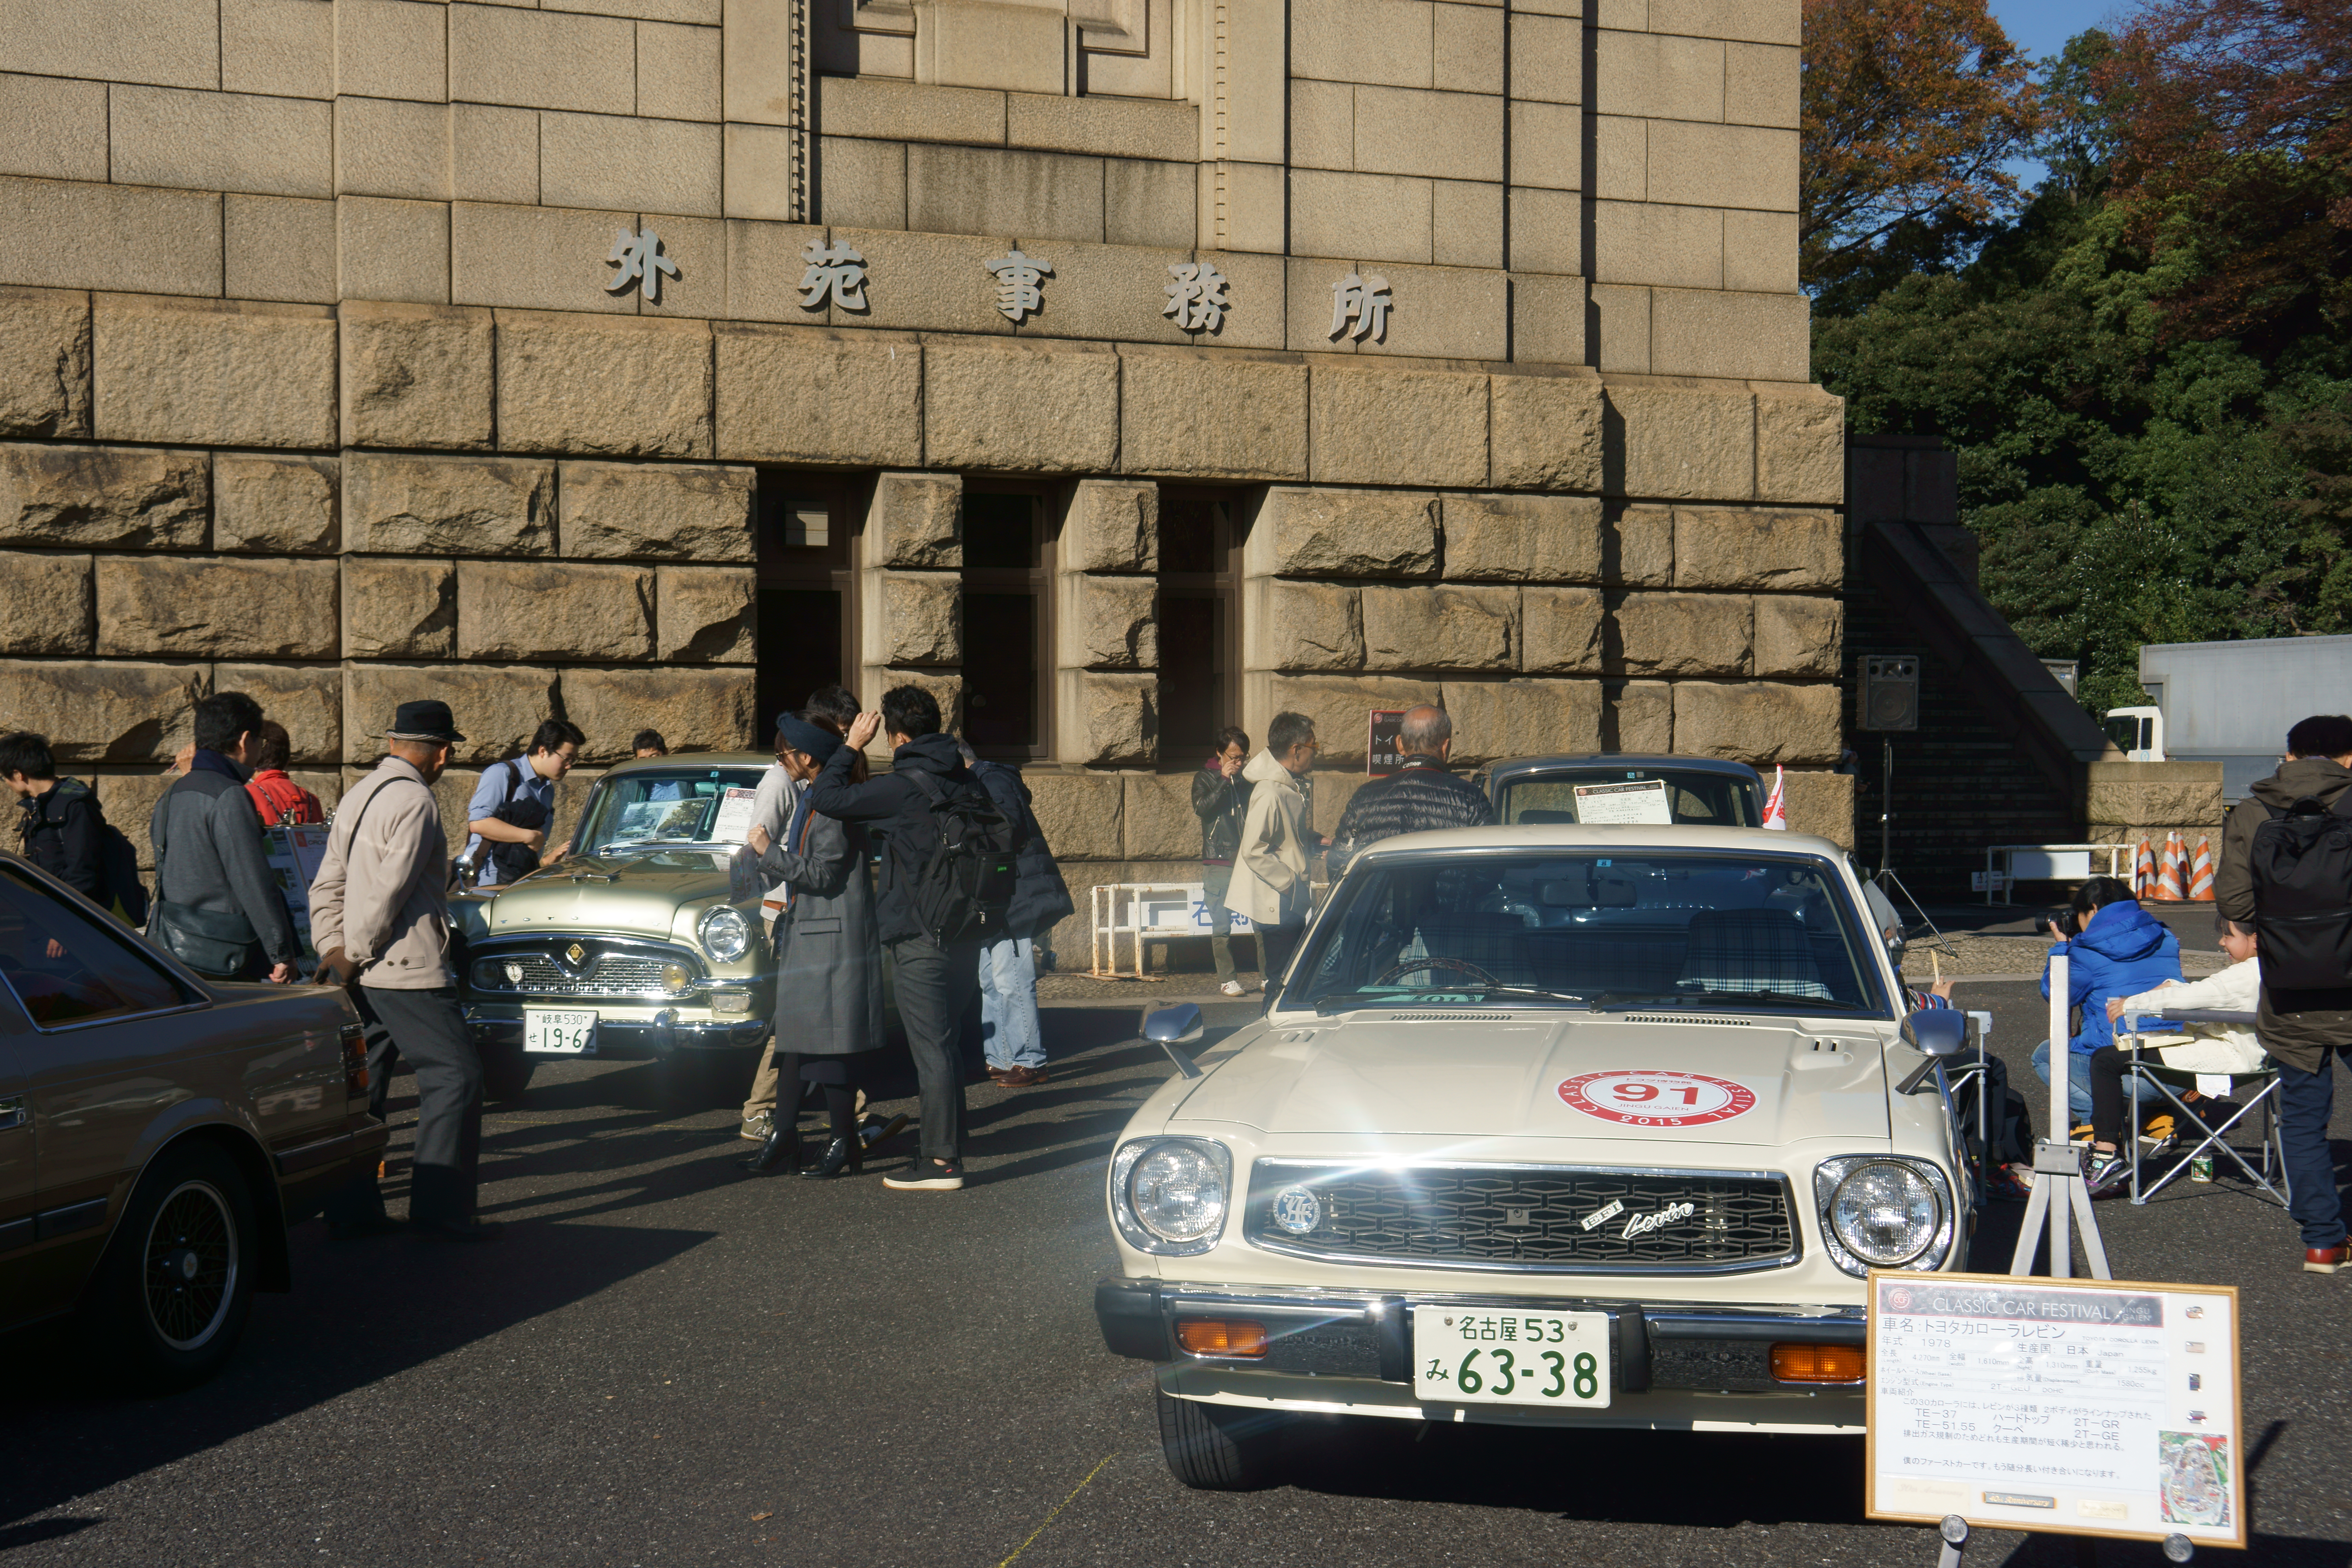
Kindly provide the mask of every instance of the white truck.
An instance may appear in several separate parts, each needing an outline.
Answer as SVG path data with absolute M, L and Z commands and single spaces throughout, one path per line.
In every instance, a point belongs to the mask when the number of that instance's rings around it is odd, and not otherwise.
M 2104 721 L 2110 738 L 2134 762 L 2220 761 L 2223 767 L 2223 798 L 2234 804 L 2254 782 L 2273 771 L 2291 725 L 2315 713 L 2352 710 L 2352 635 L 2142 646 L 2139 679 L 2150 702 L 2107 710 Z

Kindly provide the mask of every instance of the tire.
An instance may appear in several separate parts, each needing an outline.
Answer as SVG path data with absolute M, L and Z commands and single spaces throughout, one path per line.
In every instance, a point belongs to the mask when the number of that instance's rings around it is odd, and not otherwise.
M 517 1046 L 502 1042 L 479 1046 L 478 1052 L 483 1072 L 486 1100 L 492 1103 L 521 1102 L 528 1089 L 536 1064 Z
M 167 1151 L 150 1169 L 134 1192 L 85 1297 L 85 1327 L 121 1383 L 133 1393 L 172 1392 L 203 1383 L 215 1374 L 233 1355 L 249 1316 L 257 1262 L 255 1206 L 244 1178 L 226 1152 L 198 1142 Z
M 1264 1487 L 1275 1478 L 1280 1436 L 1291 1420 L 1285 1413 L 1249 1407 L 1207 1404 L 1175 1398 L 1155 1388 L 1154 1394 L 1164 1457 L 1171 1473 L 1185 1485 L 1197 1489 L 1245 1490 Z

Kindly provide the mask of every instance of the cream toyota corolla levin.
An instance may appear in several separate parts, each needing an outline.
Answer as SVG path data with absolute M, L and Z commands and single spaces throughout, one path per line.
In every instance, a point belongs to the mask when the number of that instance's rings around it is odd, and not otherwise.
M 1963 1047 L 1960 1014 L 1905 1015 L 1898 975 L 1875 941 L 1848 858 L 1827 840 L 1753 829 L 1520 826 L 1391 838 L 1360 857 L 1318 917 L 1267 1015 L 1182 1068 L 1141 1106 L 1114 1145 L 1107 1196 L 1122 1272 L 1097 1287 L 1097 1313 L 1111 1350 L 1156 1363 L 1159 1416 L 1171 1468 L 1196 1487 L 1251 1486 L 1265 1475 L 1286 1419 L 1305 1413 L 1558 1426 L 1832 1434 L 1862 1430 L 1864 1276 L 1870 1268 L 1938 1270 L 1960 1267 L 1971 1209 L 1941 1065 Z M 1194 1021 L 1161 1015 L 1156 1036 Z

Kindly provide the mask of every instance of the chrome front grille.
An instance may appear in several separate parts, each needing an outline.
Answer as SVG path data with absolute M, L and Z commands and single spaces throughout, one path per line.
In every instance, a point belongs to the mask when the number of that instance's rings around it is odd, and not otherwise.
M 568 967 L 547 951 L 525 950 L 478 954 L 475 990 L 515 994 L 575 997 L 662 997 L 673 994 L 664 987 L 660 974 L 664 965 L 684 959 L 642 952 L 588 949 L 578 963 Z M 519 977 L 509 977 L 509 965 L 520 969 Z M 689 971 L 698 974 L 698 967 L 688 963 Z
M 1562 1166 L 1424 1166 L 1371 1169 L 1263 1160 L 1254 1167 L 1244 1232 L 1258 1247 L 1297 1256 L 1419 1266 L 1566 1272 L 1716 1273 L 1770 1268 L 1793 1261 L 1799 1254 L 1788 1184 L 1780 1175 L 1765 1173 L 1628 1171 Z M 1276 1196 L 1301 1186 L 1314 1197 L 1276 1205 Z M 1276 1222 L 1277 1211 L 1296 1226 L 1311 1214 L 1315 1225 L 1297 1232 Z

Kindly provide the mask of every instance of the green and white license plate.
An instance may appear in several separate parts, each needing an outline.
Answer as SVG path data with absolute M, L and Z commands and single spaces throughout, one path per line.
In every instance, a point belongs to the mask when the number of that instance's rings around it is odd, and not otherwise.
M 593 1049 L 599 1016 L 594 1010 L 542 1011 L 526 1009 L 524 1016 L 524 1050 L 532 1053 L 583 1055 Z
M 1611 1322 L 1606 1313 L 1418 1306 L 1412 1311 L 1415 1397 L 1433 1403 L 1601 1407 L 1611 1404 Z

